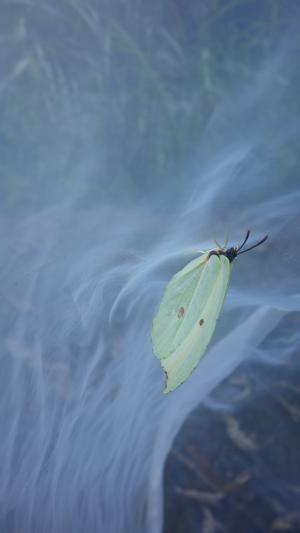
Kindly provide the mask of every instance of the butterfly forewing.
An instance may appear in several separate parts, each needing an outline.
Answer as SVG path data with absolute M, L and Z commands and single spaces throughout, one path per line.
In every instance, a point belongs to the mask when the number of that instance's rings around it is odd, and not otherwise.
M 172 352 L 180 346 L 190 333 L 196 321 L 200 320 L 204 310 L 211 295 L 212 287 L 214 287 L 216 276 L 216 271 L 220 265 L 220 259 L 215 256 L 213 256 L 204 263 L 203 267 L 199 273 L 199 278 L 194 290 L 192 297 L 186 309 L 185 316 L 178 329 L 174 338 L 172 346 Z M 215 261 L 217 258 L 217 264 Z
M 207 288 L 201 282 L 197 289 L 197 297 L 201 298 L 201 293 L 203 288 L 203 300 L 205 303 L 196 319 L 194 316 L 192 325 L 184 339 L 168 357 L 162 360 L 162 364 L 167 376 L 167 380 L 165 392 L 169 392 L 175 389 L 187 379 L 196 367 L 204 354 L 214 332 L 217 320 L 221 311 L 229 284 L 231 269 L 231 265 L 225 256 L 216 257 L 212 256 L 208 260 L 212 283 L 207 292 Z
M 171 279 L 166 289 L 159 309 L 153 323 L 152 336 L 153 351 L 158 358 L 163 359 L 169 356 L 175 349 L 177 345 L 176 336 L 179 330 L 185 322 L 188 315 L 190 303 L 195 293 L 204 266 L 206 263 L 207 253 L 189 263 Z

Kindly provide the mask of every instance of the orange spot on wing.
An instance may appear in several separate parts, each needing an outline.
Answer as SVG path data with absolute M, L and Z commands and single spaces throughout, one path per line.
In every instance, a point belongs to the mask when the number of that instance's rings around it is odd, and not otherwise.
M 178 311 L 178 315 L 177 313 L 178 318 L 182 318 L 183 317 L 185 313 L 185 309 L 182 307 L 180 307 Z

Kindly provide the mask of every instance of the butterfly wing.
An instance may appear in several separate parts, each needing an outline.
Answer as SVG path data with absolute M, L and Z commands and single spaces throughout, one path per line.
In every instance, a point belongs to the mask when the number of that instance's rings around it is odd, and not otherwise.
M 153 350 L 156 356 L 160 359 L 168 357 L 176 348 L 181 338 L 181 335 L 177 336 L 181 327 L 186 321 L 191 302 L 195 293 L 202 271 L 207 261 L 208 254 L 206 253 L 201 256 L 188 263 L 183 269 L 173 276 L 166 289 L 157 314 L 154 319 L 152 331 L 152 340 Z
M 218 257 L 213 255 L 206 262 L 200 273 L 200 277 L 194 291 L 186 317 L 186 324 L 182 323 L 182 329 L 177 329 L 177 341 L 175 341 L 176 347 L 167 357 L 161 359 L 161 363 L 166 373 L 167 379 L 165 393 L 172 391 L 185 381 L 195 369 L 203 356 L 212 337 L 215 330 L 217 320 L 221 311 L 227 291 L 230 279 L 231 269 L 231 264 L 225 255 Z

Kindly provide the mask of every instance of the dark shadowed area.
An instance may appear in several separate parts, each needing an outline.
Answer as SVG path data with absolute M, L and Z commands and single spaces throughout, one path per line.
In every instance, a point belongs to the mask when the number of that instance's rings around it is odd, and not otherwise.
M 300 530 L 299 496 L 300 492 L 300 285 L 300 201 L 299 150 L 300 66 L 300 2 L 244 0 L 224 1 L 61 0 L 0 1 L 0 294 L 0 533 L 259 533 Z M 158 360 L 153 356 L 150 337 L 152 321 L 169 278 L 202 250 L 214 247 L 214 238 L 224 241 L 228 232 L 233 246 L 242 240 L 248 228 L 252 230 L 252 243 L 268 233 L 270 239 L 258 249 L 235 260 L 228 297 L 211 346 L 190 380 L 172 394 L 163 395 L 164 377 Z

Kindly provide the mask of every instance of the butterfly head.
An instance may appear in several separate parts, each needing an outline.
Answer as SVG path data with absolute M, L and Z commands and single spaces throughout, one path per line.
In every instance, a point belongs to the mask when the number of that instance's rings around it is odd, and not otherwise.
M 222 255 L 224 255 L 228 258 L 229 262 L 231 262 L 237 257 L 238 253 L 238 248 L 236 247 L 231 247 L 224 251 Z
M 244 246 L 248 240 L 248 239 L 250 235 L 250 230 L 248 230 L 246 234 L 246 236 L 244 240 L 240 246 L 228 248 L 229 249 L 220 248 L 217 250 L 213 250 L 210 252 L 208 257 L 212 256 L 210 255 L 215 255 L 219 256 L 223 255 L 227 257 L 230 263 L 239 255 L 255 248 L 267 240 L 268 236 L 269 235 L 267 235 L 257 243 L 253 245 L 245 250 L 241 251 Z

